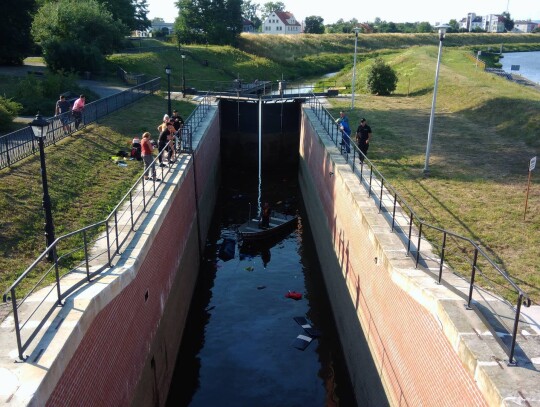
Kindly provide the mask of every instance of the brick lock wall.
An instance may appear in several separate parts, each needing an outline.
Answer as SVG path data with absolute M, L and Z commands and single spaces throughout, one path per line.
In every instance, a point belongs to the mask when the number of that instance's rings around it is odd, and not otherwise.
M 151 402 L 164 406 L 186 317 L 198 271 L 198 253 L 194 177 L 193 166 L 189 165 L 168 210 L 152 240 L 147 241 L 151 246 L 130 284 L 115 298 L 97 314 L 55 388 L 48 401 L 47 406 L 125 406 L 138 401 L 132 397 L 139 395 Z M 216 175 L 219 164 L 219 119 L 217 115 L 199 148 L 201 157 L 198 161 L 197 188 L 201 205 L 201 224 L 209 224 L 213 211 L 217 187 Z M 168 311 L 168 320 L 160 325 L 167 303 L 182 304 L 185 309 Z M 204 242 L 207 227 L 201 237 Z M 173 285 L 175 290 L 169 299 Z M 179 269 L 180 264 L 188 266 Z
M 384 251 L 384 234 L 390 233 L 390 227 L 375 227 L 368 222 L 365 212 L 377 213 L 375 203 L 366 202 L 367 193 L 353 174 L 333 145 L 326 146 L 316 133 L 304 112 L 302 118 L 301 145 L 301 183 L 305 201 L 312 200 L 307 206 L 310 223 L 313 227 L 320 260 L 328 265 L 323 271 L 354 388 L 358 392 L 363 385 L 356 379 L 365 374 L 363 364 L 357 361 L 355 344 L 362 341 L 351 336 L 357 333 L 352 327 L 360 322 L 363 334 L 369 344 L 376 368 L 392 405 L 426 406 L 480 406 L 486 404 L 472 377 L 467 372 L 432 314 L 392 281 L 392 267 Z M 333 256 L 333 262 L 322 259 Z

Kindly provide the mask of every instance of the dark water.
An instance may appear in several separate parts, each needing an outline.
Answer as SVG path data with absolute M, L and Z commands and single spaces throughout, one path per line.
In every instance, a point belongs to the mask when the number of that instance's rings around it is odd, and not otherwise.
M 219 258 L 219 248 L 225 238 L 233 237 L 235 228 L 248 219 L 249 203 L 253 203 L 252 216 L 256 210 L 258 180 L 256 171 L 232 169 L 222 174 L 222 187 L 206 246 L 199 279 L 169 393 L 168 406 L 352 406 L 356 405 L 347 373 L 309 227 L 297 183 L 297 168 L 286 171 L 273 170 L 263 180 L 263 200 L 271 203 L 274 209 L 282 211 L 300 211 L 298 230 L 265 245 L 248 249 L 235 247 L 234 258 L 226 261 Z M 304 351 L 294 348 L 293 341 L 304 331 L 292 318 L 303 315 L 321 332 L 321 336 L 313 340 Z M 284 297 L 290 289 L 303 294 L 303 298 L 298 301 Z

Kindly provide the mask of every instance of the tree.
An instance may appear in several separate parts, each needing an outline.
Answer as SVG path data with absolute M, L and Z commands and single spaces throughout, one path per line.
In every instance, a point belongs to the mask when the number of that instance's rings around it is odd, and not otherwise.
M 105 7 L 94 0 L 57 0 L 59 1 L 44 4 L 37 12 L 32 25 L 32 34 L 36 42 L 41 45 L 46 63 L 51 70 L 56 71 L 62 70 L 80 72 L 99 70 L 104 62 L 104 55 L 109 54 L 120 48 L 123 38 L 128 32 L 128 28 L 121 22 L 114 19 L 111 14 Z
M 32 16 L 35 6 L 35 0 L 2 0 L 2 13 L 0 13 L 0 36 L 2 43 L 0 47 L 0 65 L 21 65 L 24 58 L 30 54 L 33 44 L 30 32 L 32 21 Z
M 433 30 L 433 28 L 429 22 L 419 22 L 417 26 L 417 32 L 424 33 L 431 33 Z
M 277 1 L 279 2 L 268 2 L 263 4 L 261 12 L 262 14 L 261 18 L 263 22 L 272 12 L 277 11 L 285 11 L 285 5 L 283 2 Z
M 322 17 L 316 16 L 310 16 L 305 18 L 304 29 L 304 33 L 320 34 L 324 33 L 325 29 L 323 24 L 324 20 Z
M 114 20 L 121 21 L 125 25 L 131 30 L 137 29 L 137 22 L 135 17 L 136 11 L 136 7 L 132 0 L 96 0 L 101 4 L 111 13 Z
M 147 16 L 148 14 L 148 4 L 146 0 L 134 0 L 135 12 L 134 18 L 135 20 L 135 29 L 140 31 L 144 31 L 151 27 L 151 23 Z
M 241 8 L 242 16 L 252 22 L 255 29 L 256 30 L 262 25 L 262 21 L 258 16 L 260 5 L 255 3 L 252 3 L 251 0 L 243 0 Z
M 392 67 L 387 64 L 380 58 L 376 58 L 374 62 L 367 70 L 367 77 L 366 84 L 368 89 L 371 94 L 385 95 L 389 95 L 396 89 L 398 78 L 396 73 Z
M 153 23 L 158 23 L 156 24 L 163 23 L 165 22 L 163 18 L 159 17 L 155 17 L 150 21 Z
M 503 12 L 502 15 L 504 22 L 504 27 L 506 32 L 510 32 L 513 30 L 515 23 L 514 25 L 514 20 L 512 20 L 509 13 L 507 12 Z
M 458 33 L 460 29 L 459 24 L 456 19 L 451 19 L 448 24 L 450 26 L 447 30 L 447 32 L 452 33 Z

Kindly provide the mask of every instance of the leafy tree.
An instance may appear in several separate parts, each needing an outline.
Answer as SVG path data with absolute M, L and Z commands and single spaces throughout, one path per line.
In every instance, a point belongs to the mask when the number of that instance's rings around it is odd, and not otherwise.
M 8 129 L 12 122 L 15 117 L 19 114 L 22 109 L 22 105 L 12 100 L 2 96 L 0 96 L 0 130 L 4 130 Z
M 151 23 L 147 16 L 148 12 L 148 5 L 147 0 L 134 0 L 135 12 L 134 16 L 135 24 L 135 29 L 137 30 L 144 31 L 151 27 Z
M 163 23 L 165 22 L 163 18 L 159 17 L 155 17 L 150 21 L 153 23 L 158 23 L 156 24 Z
M 277 11 L 285 11 L 285 5 L 283 2 L 277 1 L 279 2 L 267 2 L 263 4 L 261 12 L 262 14 L 261 18 L 263 22 L 272 12 Z
M 325 29 L 323 24 L 324 20 L 322 17 L 318 16 L 308 16 L 310 17 L 306 17 L 304 25 L 304 33 L 320 34 L 324 33 Z
M 0 14 L 0 36 L 2 43 L 0 47 L 0 65 L 20 65 L 25 57 L 29 55 L 32 48 L 32 40 L 30 32 L 35 4 L 35 0 L 2 0 L 2 11 Z
M 136 13 L 136 7 L 135 3 L 132 3 L 132 0 L 95 0 L 101 4 L 112 14 L 112 19 L 120 21 L 125 25 L 131 30 L 137 29 L 137 22 L 135 17 Z
M 368 89 L 371 94 L 385 95 L 389 95 L 396 89 L 398 78 L 396 73 L 392 67 L 387 64 L 380 58 L 376 58 L 374 62 L 367 70 L 367 77 L 366 84 Z
M 419 22 L 417 26 L 417 32 L 424 33 L 431 33 L 433 30 L 433 28 L 429 22 Z
M 450 26 L 447 30 L 447 32 L 452 33 L 458 33 L 460 29 L 459 24 L 456 19 L 451 19 L 448 24 Z
M 103 54 L 109 54 L 120 48 L 124 36 L 128 31 L 127 27 L 119 21 L 114 20 L 110 12 L 105 7 L 94 0 L 58 0 L 57 2 L 45 3 L 37 12 L 32 27 L 32 34 L 36 42 L 41 45 L 48 67 L 54 71 L 72 71 L 79 72 L 99 70 L 104 62 Z
M 503 11 L 502 16 L 504 20 L 504 27 L 506 32 L 511 32 L 513 29 L 515 24 L 513 19 L 511 19 L 510 15 L 508 12 L 504 12 Z
M 258 13 L 260 5 L 256 3 L 252 3 L 251 0 L 244 0 L 241 7 L 242 15 L 245 18 L 249 20 L 253 23 L 255 29 L 257 30 L 262 24 L 262 20 L 258 17 Z

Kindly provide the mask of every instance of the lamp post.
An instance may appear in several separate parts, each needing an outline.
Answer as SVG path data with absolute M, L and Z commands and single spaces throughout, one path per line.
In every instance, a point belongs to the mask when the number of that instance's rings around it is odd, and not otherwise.
M 168 113 L 169 117 L 170 117 L 172 113 L 171 110 L 171 104 L 170 85 L 170 81 L 171 69 L 169 65 L 166 66 L 165 71 L 167 76 L 168 86 Z
M 185 97 L 186 88 L 185 83 L 185 79 L 184 62 L 186 55 L 184 54 L 181 55 L 182 61 L 182 94 L 184 99 Z
M 358 27 L 356 27 L 352 29 L 355 33 L 355 39 L 354 56 L 353 65 L 352 86 L 352 93 L 351 106 L 351 110 L 354 109 L 355 95 L 355 90 L 356 70 L 357 50 L 358 34 L 361 29 Z
M 435 81 L 434 86 L 432 103 L 428 133 L 428 137 L 426 149 L 425 162 L 424 170 L 423 171 L 425 175 L 429 175 L 429 161 L 431 146 L 433 128 L 436 99 L 437 94 L 438 82 L 440 63 L 442 51 L 442 46 L 446 31 L 449 26 L 445 24 L 434 27 L 439 29 L 439 46 L 437 63 L 436 68 Z
M 34 120 L 29 124 L 33 130 L 34 136 L 38 139 L 40 158 L 43 191 L 42 205 L 45 213 L 45 234 L 47 247 L 51 246 L 55 240 L 54 228 L 51 207 L 51 202 L 48 190 L 44 145 L 44 138 L 46 135 L 49 124 L 38 112 Z M 49 251 L 47 257 L 49 261 L 54 261 L 54 249 Z

